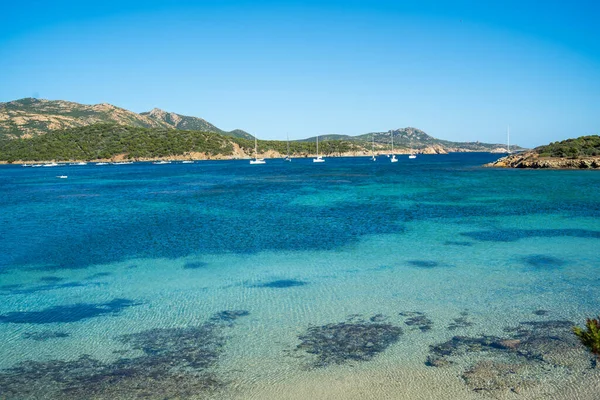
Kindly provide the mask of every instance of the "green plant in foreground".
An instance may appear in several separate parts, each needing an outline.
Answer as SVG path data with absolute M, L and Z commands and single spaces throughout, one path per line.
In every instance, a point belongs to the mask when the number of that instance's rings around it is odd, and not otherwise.
M 589 348 L 592 353 L 600 360 L 600 317 L 597 319 L 587 319 L 586 324 L 587 331 L 579 327 L 573 327 L 573 331 L 575 335 L 579 338 L 582 344 Z

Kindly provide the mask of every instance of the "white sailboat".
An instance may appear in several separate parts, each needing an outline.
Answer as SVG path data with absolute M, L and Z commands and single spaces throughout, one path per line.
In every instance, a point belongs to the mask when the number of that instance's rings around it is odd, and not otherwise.
M 290 152 L 289 141 L 289 134 L 287 134 L 287 154 L 284 160 L 284 161 L 291 162 Z
M 325 162 L 325 158 L 324 160 L 320 155 L 319 157 L 318 144 L 318 139 L 319 137 L 317 135 L 316 140 L 316 158 L 313 159 L 313 163 L 314 162 L 318 163 Z
M 264 159 L 262 158 L 258 158 L 257 145 L 257 139 L 255 136 L 255 158 L 254 160 L 250 160 L 250 164 L 264 164 L 266 163 Z
M 414 154 L 412 146 L 412 137 L 410 140 L 410 152 L 409 159 L 414 159 L 416 158 L 416 154 Z
M 392 130 L 391 132 L 391 150 L 392 156 L 390 160 L 390 162 L 394 163 L 398 161 L 394 153 L 393 142 L 393 138 L 394 134 Z
M 374 152 L 374 135 L 372 132 L 372 155 L 371 159 L 372 161 L 376 161 L 376 158 Z

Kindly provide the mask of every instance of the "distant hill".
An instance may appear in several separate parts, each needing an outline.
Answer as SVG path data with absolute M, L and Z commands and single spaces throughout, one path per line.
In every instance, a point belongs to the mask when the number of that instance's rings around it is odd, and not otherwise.
M 164 111 L 156 108 L 150 111 L 139 114 L 110 104 L 85 105 L 78 103 L 60 100 L 49 100 L 26 98 L 0 104 L 0 137 L 15 138 L 23 137 L 27 138 L 45 134 L 52 131 L 85 126 L 101 123 L 114 123 L 127 126 L 149 128 L 168 128 L 180 130 L 194 130 L 219 133 L 224 135 L 248 139 L 253 139 L 253 136 L 241 130 L 227 132 L 220 129 L 201 118 L 185 116 L 178 114 Z
M 254 137 L 245 131 L 239 129 L 229 132 L 223 131 L 205 120 L 197 117 L 186 116 L 171 112 L 167 112 L 157 108 L 155 108 L 148 112 L 143 112 L 139 114 L 151 118 L 151 119 L 165 123 L 174 128 L 180 130 L 190 130 L 219 133 L 226 136 L 230 136 L 248 139 L 254 139 Z
M 411 149 L 421 153 L 469 152 L 492 152 L 503 153 L 507 152 L 507 146 L 504 144 L 495 144 L 476 142 L 454 142 L 434 138 L 423 131 L 419 129 L 410 127 L 392 130 L 385 132 L 375 132 L 354 136 L 334 134 L 320 135 L 318 140 L 345 140 L 363 142 L 364 146 L 368 147 L 368 143 L 374 141 L 378 147 L 385 146 L 386 148 L 391 147 L 391 136 L 393 133 L 394 139 L 394 146 L 398 149 Z M 316 136 L 301 140 L 311 142 L 316 141 Z M 524 149 L 518 146 L 511 146 L 511 149 L 516 151 Z
M 334 140 L 356 140 L 356 137 L 354 136 L 345 135 L 341 134 L 325 134 L 323 135 L 319 135 L 319 141 Z M 316 142 L 316 136 L 312 137 L 311 137 L 304 139 L 297 140 L 297 141 L 302 142 Z

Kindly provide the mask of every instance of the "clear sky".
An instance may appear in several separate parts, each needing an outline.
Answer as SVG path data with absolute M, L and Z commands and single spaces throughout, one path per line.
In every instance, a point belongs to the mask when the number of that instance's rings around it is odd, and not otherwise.
M 89 104 L 106 102 L 138 112 L 156 108 L 201 117 L 225 130 L 240 128 L 265 139 L 299 138 L 328 133 L 357 134 L 413 126 L 441 139 L 503 143 L 510 124 L 512 142 L 529 147 L 577 136 L 600 133 L 600 1 L 590 1 L 378 1 L 329 0 L 313 1 L 128 1 L 55 1 L 4 2 L 0 11 L 0 102 L 29 97 L 67 100 Z

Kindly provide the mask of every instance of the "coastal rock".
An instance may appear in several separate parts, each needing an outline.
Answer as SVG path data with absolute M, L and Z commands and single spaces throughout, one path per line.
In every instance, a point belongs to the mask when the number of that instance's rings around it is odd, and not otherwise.
M 501 158 L 494 162 L 483 165 L 486 167 L 499 168 L 512 168 L 535 169 L 596 169 L 600 168 L 600 157 L 570 158 L 542 157 L 535 151 L 529 151 L 529 152 L 513 154 Z

